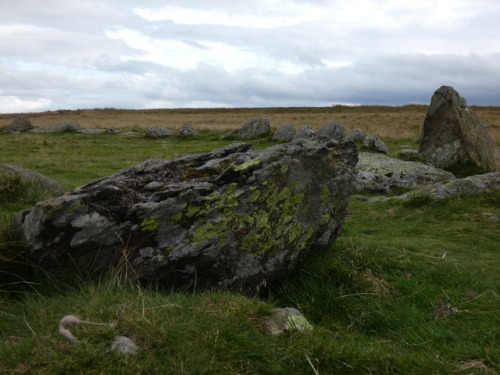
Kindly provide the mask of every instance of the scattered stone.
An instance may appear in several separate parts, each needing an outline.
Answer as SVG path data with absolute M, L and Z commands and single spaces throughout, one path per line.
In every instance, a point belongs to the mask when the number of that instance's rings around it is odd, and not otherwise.
M 481 215 L 487 218 L 495 221 L 499 221 L 500 219 L 498 215 L 493 213 L 484 212 L 482 213 L 481 214 Z
M 387 154 L 389 150 L 385 144 L 379 137 L 375 136 L 367 135 L 363 143 L 363 146 L 368 149 L 379 153 Z
M 296 133 L 295 126 L 292 124 L 286 124 L 277 129 L 273 135 L 273 141 L 282 142 L 291 142 L 294 138 Z
M 0 175 L 16 175 L 24 180 L 42 185 L 50 191 L 54 192 L 56 194 L 63 194 L 64 190 L 61 184 L 51 178 L 30 170 L 7 164 L 0 164 Z
M 124 132 L 121 132 L 120 135 L 133 137 L 138 136 L 142 133 L 140 133 L 135 131 L 128 131 Z
M 453 174 L 439 169 L 427 164 L 411 161 L 405 161 L 374 153 L 359 153 L 359 161 L 357 166 L 358 172 L 356 186 L 358 191 L 374 193 L 386 193 L 397 187 L 413 188 L 437 182 L 448 181 L 454 178 Z
M 308 125 L 304 125 L 298 130 L 294 137 L 294 140 L 301 139 L 311 139 L 315 136 L 315 132 L 313 128 L 312 127 Z
M 78 133 L 85 134 L 93 135 L 100 134 L 111 134 L 116 133 L 116 130 L 111 128 L 106 129 L 90 128 L 86 128 L 78 131 Z
M 345 141 L 351 141 L 357 143 L 362 143 L 364 142 L 367 135 L 363 130 L 359 129 L 356 129 L 352 131 L 345 137 Z
M 439 168 L 457 170 L 464 166 L 473 165 L 487 172 L 500 171 L 500 152 L 495 142 L 488 133 L 484 124 L 481 120 L 467 105 L 466 101 L 452 87 L 442 86 L 433 94 L 424 124 L 420 139 L 419 154 L 422 160 Z
M 344 134 L 345 130 L 343 126 L 335 122 L 329 122 L 325 123 L 316 133 L 317 138 L 318 137 L 325 137 L 333 139 L 338 141 L 342 141 Z
M 192 124 L 189 122 L 184 122 L 184 123 L 182 127 L 179 131 L 179 134 L 185 136 L 193 136 L 198 134 L 198 132 L 197 130 L 193 128 Z
M 267 118 L 259 117 L 260 118 L 255 118 L 241 125 L 238 134 L 238 139 L 250 139 L 264 136 L 270 133 L 271 129 L 269 121 Z
M 18 116 L 8 125 L 4 128 L 4 131 L 11 132 L 25 132 L 29 131 L 34 128 L 29 118 L 22 116 Z
M 46 133 L 69 132 L 75 132 L 79 130 L 80 126 L 79 122 L 74 121 L 70 121 L 68 122 L 64 122 L 52 124 L 38 128 L 33 128 L 35 129 L 30 130 L 30 132 L 39 133 Z
M 111 344 L 111 349 L 115 350 L 123 354 L 128 355 L 133 355 L 138 353 L 139 351 L 139 346 L 131 339 L 125 336 L 118 335 L 113 338 L 113 340 Z
M 147 135 L 154 138 L 158 138 L 163 137 L 176 135 L 178 133 L 174 130 L 169 128 L 163 127 L 151 127 L 147 129 Z
M 310 333 L 313 331 L 313 327 L 307 320 L 303 314 L 298 309 L 287 307 L 285 308 L 276 308 L 270 311 L 273 314 L 265 319 L 264 324 L 265 329 L 270 333 L 274 335 L 278 335 L 290 331 L 298 331 L 304 333 Z
M 399 150 L 398 151 L 398 156 L 405 159 L 418 159 L 418 150 L 410 149 L 401 149 Z
M 500 191 L 500 172 L 492 172 L 487 174 L 471 176 L 463 178 L 454 179 L 447 182 L 431 184 L 398 196 L 392 197 L 377 197 L 371 198 L 367 201 L 373 202 L 384 201 L 391 199 L 405 200 L 417 197 L 429 197 L 433 199 L 444 199 L 449 197 L 467 194 L 474 194 L 489 193 L 497 191 Z
M 300 140 L 274 146 L 264 150 L 254 150 L 250 144 L 233 144 L 204 154 L 186 155 L 169 160 L 153 159 L 90 183 L 63 196 L 40 203 L 22 214 L 24 239 L 28 245 L 30 258 L 54 276 L 77 277 L 78 273 L 100 275 L 126 261 L 128 266 L 122 269 L 145 283 L 167 288 L 205 289 L 209 288 L 234 289 L 253 294 L 272 280 L 288 274 L 313 251 L 331 245 L 338 235 L 347 214 L 348 198 L 353 190 L 358 152 L 352 143 L 343 144 L 330 140 Z

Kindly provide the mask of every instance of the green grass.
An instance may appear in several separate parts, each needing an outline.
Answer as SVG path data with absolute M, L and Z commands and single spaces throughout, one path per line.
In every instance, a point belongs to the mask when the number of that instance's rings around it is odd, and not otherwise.
M 1 285 L 10 292 L 0 294 L 0 373 L 17 374 L 128 374 L 147 373 L 182 374 L 500 374 L 500 230 L 498 222 L 483 216 L 483 212 L 500 213 L 500 193 L 491 193 L 436 201 L 428 199 L 368 203 L 361 197 L 350 198 L 350 215 L 339 238 L 331 248 L 317 250 L 303 266 L 287 278 L 269 286 L 266 295 L 250 298 L 227 292 L 179 293 L 140 288 L 133 280 L 121 280 L 115 272 L 98 282 L 81 281 L 73 286 L 60 285 L 33 265 L 23 264 L 21 247 L 8 219 L 18 210 L 28 207 L 39 196 L 17 195 L 0 205 L 4 219 L 0 224 L 0 272 L 10 272 L 10 280 L 17 285 Z M 52 176 L 70 188 L 151 157 L 171 157 L 182 153 L 206 151 L 223 144 L 218 133 L 207 133 L 196 139 L 170 138 L 164 141 L 144 138 L 124 139 L 110 135 L 77 137 L 70 135 L 35 135 L 0 136 L 2 161 L 34 169 L 41 173 L 53 170 Z M 135 356 L 127 357 L 111 351 L 108 343 L 115 332 L 105 327 L 80 327 L 73 331 L 82 342 L 70 344 L 56 332 L 58 320 L 69 313 L 98 322 L 116 322 L 118 332 L 134 339 L 142 350 Z M 315 328 L 312 334 L 290 333 L 273 337 L 263 329 L 263 320 L 273 306 L 292 306 L 302 311 Z M 17 149 L 32 150 L 39 146 L 39 158 L 3 149 L 18 141 Z M 45 141 L 58 145 L 48 157 L 43 151 Z M 18 253 L 17 266 L 7 262 Z M 268 144 L 264 139 L 257 144 L 261 148 Z M 74 153 L 73 163 L 65 161 Z

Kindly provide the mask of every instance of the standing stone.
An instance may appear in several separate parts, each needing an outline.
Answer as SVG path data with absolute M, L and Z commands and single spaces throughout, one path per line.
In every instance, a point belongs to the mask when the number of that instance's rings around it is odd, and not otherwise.
M 4 128 L 5 131 L 10 132 L 26 132 L 34 128 L 29 118 L 22 116 L 18 116 L 8 125 Z
M 273 141 L 284 142 L 288 142 L 292 141 L 296 133 L 295 126 L 292 124 L 286 124 L 277 129 L 273 135 Z
M 335 122 L 330 121 L 326 123 L 316 132 L 316 137 L 325 137 L 333 139 L 339 141 L 341 141 L 343 138 L 345 130 L 343 126 Z
M 495 142 L 488 133 L 486 128 L 481 120 L 467 105 L 466 101 L 452 87 L 442 86 L 433 94 L 421 134 L 419 148 L 419 155 L 422 160 L 439 168 L 451 170 L 458 170 L 462 167 L 471 165 L 483 171 L 500 171 L 500 153 Z
M 255 118 L 241 125 L 238 134 L 238 139 L 249 139 L 264 136 L 270 133 L 271 129 L 269 121 L 267 118 L 259 117 L 260 118 Z
M 347 213 L 348 199 L 354 188 L 357 151 L 352 143 L 339 143 L 332 140 L 301 140 L 255 151 L 251 145 L 242 143 L 230 145 L 205 154 L 187 155 L 168 160 L 152 159 L 108 177 L 97 180 L 58 198 L 39 203 L 22 216 L 24 239 L 29 247 L 30 258 L 54 276 L 100 275 L 119 269 L 147 284 L 154 284 L 168 289 L 177 287 L 195 289 L 217 288 L 241 290 L 253 294 L 271 280 L 284 276 L 297 267 L 309 254 L 333 243 L 340 231 Z

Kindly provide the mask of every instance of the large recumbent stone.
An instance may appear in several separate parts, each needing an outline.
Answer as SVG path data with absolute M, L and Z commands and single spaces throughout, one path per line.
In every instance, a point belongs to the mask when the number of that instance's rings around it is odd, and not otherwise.
M 75 269 L 80 273 L 98 275 L 115 267 L 145 282 L 169 288 L 230 288 L 253 292 L 264 286 L 267 282 L 292 270 L 311 252 L 331 244 L 337 236 L 347 213 L 348 197 L 353 191 L 357 153 L 353 143 L 339 143 L 335 141 L 301 140 L 259 151 L 246 144 L 234 144 L 209 153 L 183 156 L 171 160 L 155 159 L 121 171 L 112 176 L 95 181 L 58 198 L 42 202 L 23 214 L 23 232 L 32 258 L 50 272 L 72 275 Z

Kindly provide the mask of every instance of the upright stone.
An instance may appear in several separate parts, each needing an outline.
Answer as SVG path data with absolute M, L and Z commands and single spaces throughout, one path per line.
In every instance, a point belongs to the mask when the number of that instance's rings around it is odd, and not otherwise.
M 500 171 L 500 153 L 495 142 L 488 133 L 486 128 L 481 120 L 467 105 L 465 99 L 461 97 L 457 91 L 448 86 L 442 86 L 433 94 L 420 138 L 419 155 L 422 161 L 429 163 L 439 168 L 450 170 L 459 170 L 463 167 L 472 166 L 484 171 Z
M 273 139 L 274 141 L 283 142 L 288 142 L 292 141 L 296 133 L 295 126 L 292 124 L 287 124 L 278 128 L 273 135 Z
M 263 136 L 270 133 L 271 129 L 269 121 L 267 118 L 259 117 L 260 118 L 255 118 L 241 125 L 238 134 L 238 139 L 249 139 L 257 137 Z

